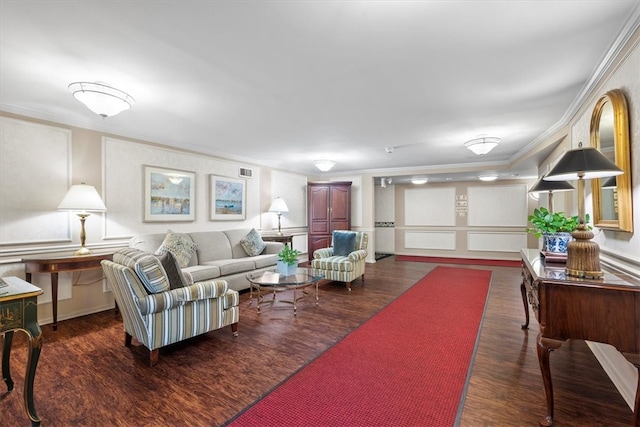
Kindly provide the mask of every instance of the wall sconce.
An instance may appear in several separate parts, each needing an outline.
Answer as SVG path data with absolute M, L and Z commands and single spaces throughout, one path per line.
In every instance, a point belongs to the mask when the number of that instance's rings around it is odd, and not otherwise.
M 73 82 L 68 87 L 76 99 L 86 105 L 90 110 L 104 118 L 113 116 L 132 107 L 135 101 L 130 95 L 120 90 L 102 83 L 82 82 Z
M 272 202 L 269 208 L 269 212 L 276 213 L 278 218 L 278 230 L 277 234 L 282 236 L 281 227 L 281 215 L 285 212 L 290 212 L 284 200 L 280 197 L 276 197 Z
M 600 261 L 599 257 L 600 251 L 599 245 L 591 240 L 594 236 L 585 222 L 585 179 L 604 178 L 623 174 L 623 171 L 594 147 L 583 147 L 580 142 L 578 148 L 567 151 L 558 162 L 543 179 L 550 181 L 578 180 L 578 209 L 579 227 L 572 233 L 573 239 L 568 245 L 566 271 L 567 275 L 576 277 L 598 279 L 603 277 L 603 273 L 600 268 Z
M 58 206 L 57 211 L 67 211 L 76 212 L 80 219 L 81 223 L 81 231 L 80 235 L 81 243 L 81 247 L 73 254 L 77 256 L 90 255 L 91 251 L 85 247 L 86 236 L 85 227 L 85 221 L 91 212 L 106 212 L 106 207 L 96 190 L 93 186 L 87 185 L 84 182 L 78 185 L 72 185 Z

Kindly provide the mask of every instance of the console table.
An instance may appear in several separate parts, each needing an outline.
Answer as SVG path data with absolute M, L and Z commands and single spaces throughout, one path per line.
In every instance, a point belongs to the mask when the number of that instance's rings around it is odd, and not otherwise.
M 288 235 L 284 234 L 280 235 L 276 234 L 263 234 L 261 236 L 264 241 L 267 241 L 280 242 L 285 244 L 292 248 L 292 245 L 293 235 Z
M 43 293 L 41 289 L 16 277 L 6 277 L 0 279 L 0 333 L 4 333 L 4 341 L 2 353 L 2 373 L 8 392 L 14 390 L 14 384 L 10 374 L 10 356 L 14 330 L 23 330 L 29 337 L 29 353 L 24 383 L 24 398 L 25 408 L 33 426 L 40 426 L 40 419 L 35 408 L 33 397 L 33 387 L 37 365 L 41 350 L 43 339 L 41 329 L 37 321 L 37 296 Z
M 528 329 L 529 321 L 528 303 L 532 308 L 541 328 L 537 338 L 537 352 L 546 395 L 547 409 L 547 416 L 540 422 L 540 426 L 552 426 L 554 410 L 552 381 L 550 367 L 550 353 L 561 346 L 566 339 L 579 339 L 610 344 L 617 348 L 626 358 L 640 370 L 640 280 L 627 275 L 605 270 L 604 278 L 595 280 L 575 278 L 566 275 L 563 264 L 545 264 L 539 250 L 523 249 L 521 253 L 522 259 L 522 278 L 521 289 L 525 312 L 525 323 L 521 328 Z M 640 376 L 639 376 L 636 395 L 633 419 L 633 426 L 640 427 Z M 596 424 L 607 423 L 599 419 Z
M 79 256 L 66 256 L 56 257 L 54 256 L 32 257 L 21 259 L 25 265 L 26 273 L 26 281 L 31 283 L 32 274 L 39 273 L 49 273 L 51 277 L 52 305 L 53 315 L 53 331 L 57 330 L 57 315 L 58 293 L 58 272 L 69 272 L 96 269 L 102 269 L 100 262 L 103 260 L 112 260 L 112 253 L 105 253 L 103 254 L 94 254 Z

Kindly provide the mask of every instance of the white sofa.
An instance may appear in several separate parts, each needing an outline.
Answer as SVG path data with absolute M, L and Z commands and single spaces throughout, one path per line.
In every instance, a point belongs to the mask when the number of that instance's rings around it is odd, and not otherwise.
M 252 271 L 260 271 L 275 267 L 278 259 L 277 255 L 283 248 L 285 244 L 278 242 L 264 242 L 265 247 L 261 254 L 254 256 L 247 255 L 240 242 L 252 229 L 233 229 L 222 231 L 206 231 L 187 233 L 177 233 L 190 239 L 197 247 L 187 265 L 181 269 L 187 282 L 194 283 L 214 279 L 223 279 L 227 281 L 230 289 L 240 291 L 249 288 L 249 283 L 246 278 L 246 274 Z M 168 234 L 166 232 L 133 236 L 129 242 L 129 247 L 134 248 L 150 253 L 156 253 Z

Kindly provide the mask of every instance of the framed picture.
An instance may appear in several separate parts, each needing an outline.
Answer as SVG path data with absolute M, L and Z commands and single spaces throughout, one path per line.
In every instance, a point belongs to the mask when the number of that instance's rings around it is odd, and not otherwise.
M 241 179 L 237 179 L 212 175 L 210 175 L 210 220 L 243 220 L 246 216 L 246 209 L 245 205 L 246 195 L 246 181 Z
M 195 172 L 177 170 L 148 166 L 144 166 L 144 222 L 195 221 Z

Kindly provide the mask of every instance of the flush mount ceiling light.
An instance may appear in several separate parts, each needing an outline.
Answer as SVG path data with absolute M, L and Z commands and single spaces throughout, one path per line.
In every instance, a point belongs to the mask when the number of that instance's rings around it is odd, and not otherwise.
M 498 175 L 481 175 L 483 176 L 478 176 L 478 179 L 482 181 L 495 181 L 498 177 Z
M 415 178 L 411 180 L 412 183 L 416 185 L 420 185 L 424 184 L 428 182 L 428 179 L 426 178 Z
M 484 155 L 488 153 L 493 149 L 500 143 L 501 139 L 496 137 L 480 137 L 475 139 L 468 141 L 464 143 L 465 147 L 477 155 Z
M 130 95 L 120 90 L 102 83 L 92 82 L 74 82 L 68 86 L 74 97 L 85 105 L 92 111 L 104 118 L 113 116 L 132 107 L 135 101 Z
M 313 162 L 314 164 L 320 171 L 325 172 L 329 171 L 330 169 L 334 167 L 336 163 L 330 160 L 317 160 Z

